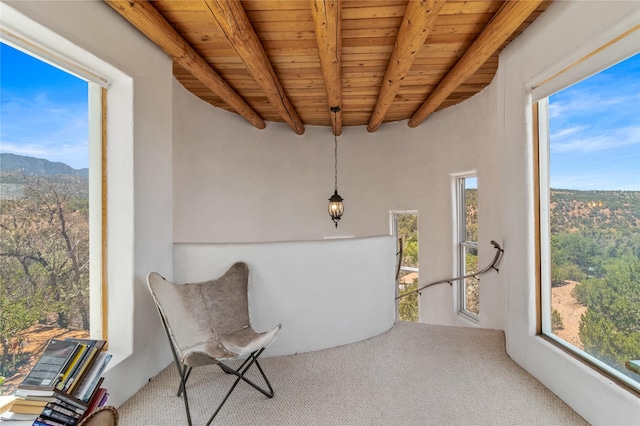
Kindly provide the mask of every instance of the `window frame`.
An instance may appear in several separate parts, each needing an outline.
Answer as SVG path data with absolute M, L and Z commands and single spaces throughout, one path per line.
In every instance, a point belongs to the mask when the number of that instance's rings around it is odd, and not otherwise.
M 536 272 L 537 290 L 536 309 L 537 315 L 536 334 L 555 345 L 568 355 L 581 361 L 633 393 L 640 396 L 640 384 L 616 370 L 612 367 L 554 334 L 552 330 L 551 317 L 552 308 L 551 297 L 551 276 L 550 175 L 549 104 L 549 97 L 622 61 L 640 53 L 640 48 L 637 43 L 639 33 L 634 29 L 623 34 L 549 78 L 532 90 L 534 173 L 536 252 Z M 627 37 L 635 33 L 634 37 Z
M 106 110 L 107 88 L 92 82 L 88 82 L 89 88 L 89 177 L 90 210 L 89 208 L 90 245 L 90 338 L 95 339 L 106 339 L 108 319 L 107 268 L 106 258 L 107 246 L 107 184 L 106 173 L 107 169 L 106 140 Z M 100 195 L 91 197 L 92 194 Z
M 397 272 L 399 272 L 402 265 L 402 260 L 399 256 L 401 252 L 399 245 L 399 230 L 398 223 L 401 217 L 401 216 L 410 215 L 415 216 L 418 223 L 418 242 L 419 240 L 419 212 L 416 210 L 395 210 L 390 212 L 390 234 L 396 238 L 396 248 L 397 246 L 396 260 Z M 400 295 L 399 288 L 399 283 L 397 279 L 394 281 L 395 297 L 395 321 L 400 320 L 400 299 L 396 299 Z M 417 305 L 418 317 L 417 322 L 420 322 L 420 302 L 421 298 L 419 292 L 417 295 Z M 419 275 L 419 266 L 417 272 Z M 418 258 L 418 266 L 420 262 Z M 419 287 L 419 280 L 418 285 Z
M 457 212 L 456 216 L 457 222 L 456 242 L 457 250 L 457 276 L 464 277 L 467 273 L 466 269 L 467 249 L 475 249 L 477 252 L 479 248 L 478 241 L 473 241 L 467 240 L 466 211 L 466 191 L 467 187 L 466 183 L 467 179 L 476 179 L 476 191 L 478 184 L 477 173 L 473 172 L 462 175 L 456 177 L 456 192 Z M 457 311 L 466 318 L 477 323 L 479 322 L 480 308 L 478 300 L 478 314 L 467 309 L 467 302 L 466 279 L 459 279 L 457 286 Z
M 46 63 L 87 83 L 88 100 L 87 107 L 88 134 L 89 204 L 89 262 L 90 266 L 89 293 L 89 334 L 91 339 L 104 339 L 107 335 L 108 314 L 107 303 L 108 297 L 106 288 L 107 280 L 106 258 L 107 244 L 107 220 L 106 211 L 107 207 L 106 150 L 106 101 L 109 84 L 107 80 L 75 63 L 49 51 L 48 49 L 15 34 L 3 27 L 0 36 L 0 41 L 38 60 Z

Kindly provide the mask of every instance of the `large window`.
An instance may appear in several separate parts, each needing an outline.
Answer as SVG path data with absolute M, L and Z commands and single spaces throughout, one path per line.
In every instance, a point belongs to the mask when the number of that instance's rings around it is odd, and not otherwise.
M 640 54 L 635 54 L 596 72 L 542 98 L 533 108 L 537 112 L 539 127 L 541 280 L 542 332 L 586 361 L 635 389 L 640 391 L 640 96 Z
M 458 177 L 458 218 L 459 276 L 461 277 L 478 272 L 478 207 L 477 176 Z M 480 310 L 479 306 L 480 302 L 479 295 L 479 277 L 471 277 L 459 281 L 459 311 L 477 321 Z
M 22 46 L 22 40 L 13 38 L 3 32 L 3 40 L 14 45 L 0 43 L 2 81 L 0 87 L 0 297 L 0 394 L 11 392 L 37 357 L 48 339 L 70 337 L 102 337 L 103 324 L 102 309 L 103 187 L 102 101 L 103 90 L 100 85 L 81 78 L 75 70 L 67 70 L 34 46 Z

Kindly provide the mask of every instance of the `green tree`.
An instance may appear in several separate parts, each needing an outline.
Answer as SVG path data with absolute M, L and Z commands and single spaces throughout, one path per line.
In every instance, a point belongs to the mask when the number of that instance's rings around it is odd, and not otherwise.
M 551 281 L 552 287 L 557 287 L 565 285 L 567 280 L 575 281 L 580 282 L 584 280 L 586 276 L 580 269 L 577 265 L 569 263 L 570 264 L 556 265 L 552 265 L 551 274 Z
M 3 279 L 0 279 L 0 345 L 2 348 L 2 352 L 0 356 L 0 375 L 5 376 L 9 376 L 15 373 L 17 367 L 14 362 L 9 365 L 10 348 L 12 344 L 19 344 L 20 335 L 33 325 L 42 315 L 41 299 L 37 297 L 27 297 L 16 295 L 11 295 L 7 293 L 7 286 Z
M 586 305 L 588 309 L 582 317 L 579 329 L 580 338 L 584 346 L 585 351 L 615 367 L 626 374 L 631 374 L 623 367 L 626 361 L 640 358 L 640 260 L 619 259 L 607 265 L 606 275 L 602 278 L 589 279 L 575 287 L 574 294 L 578 301 Z
M 401 265 L 411 267 L 417 268 L 419 261 L 418 230 L 418 216 L 414 214 L 403 214 L 398 217 L 397 227 L 398 229 L 398 236 L 401 240 L 403 245 Z M 407 321 L 418 321 L 419 312 L 418 311 L 418 294 L 416 293 L 398 299 L 398 315 L 400 320 Z M 418 280 L 414 279 L 412 283 L 401 288 L 400 294 L 405 294 L 418 289 Z
M 407 321 L 418 322 L 418 293 L 414 293 L 408 296 L 398 299 L 399 319 L 403 321 Z M 406 286 L 404 290 L 399 294 L 405 294 L 417 290 L 418 286 L 418 280 L 414 279 L 412 284 Z
M 579 282 L 573 290 L 573 296 L 587 308 L 581 319 L 578 336 L 586 352 L 639 381 L 640 377 L 623 368 L 626 361 L 640 358 L 640 243 L 640 191 L 591 191 L 557 190 L 551 189 L 551 286 L 564 285 L 567 279 Z M 552 311 L 552 329 L 556 329 L 558 316 Z
M 594 239 L 579 233 L 562 232 L 551 236 L 551 249 L 552 261 L 556 266 L 573 265 L 577 266 L 582 273 L 586 275 L 590 275 L 601 274 L 600 256 L 604 254 L 602 249 L 598 247 Z
M 23 192 L 21 197 L 0 200 L 0 346 L 2 350 L 0 362 L 0 372 L 7 373 L 10 347 L 37 321 L 53 320 L 56 326 L 63 328 L 73 327 L 88 330 L 89 324 L 89 276 L 88 189 L 86 180 L 73 176 L 33 177 L 25 175 L 22 179 Z
M 465 294 L 465 307 L 467 311 L 477 314 L 479 314 L 479 294 L 480 280 L 478 276 L 466 278 L 464 282 Z M 468 250 L 466 258 L 466 275 L 479 271 L 478 262 L 478 253 L 476 249 L 472 250 Z
M 0 256 L 6 260 L 2 272 L 9 286 L 24 280 L 31 285 L 30 295 L 39 291 L 44 294 L 49 308 L 56 310 L 57 324 L 64 328 L 73 325 L 85 329 L 89 328 L 89 238 L 87 180 L 72 176 L 54 176 L 50 177 L 24 177 L 24 198 L 1 201 L 0 228 Z
M 551 316 L 551 320 L 552 330 L 555 331 L 559 330 L 564 328 L 564 326 L 561 314 L 555 309 L 553 309 L 552 312 Z
M 473 188 L 467 188 L 465 191 L 465 206 L 466 238 L 465 236 L 466 241 L 478 241 L 478 198 L 477 189 Z
M 418 243 L 418 216 L 414 214 L 403 214 L 398 217 L 398 237 L 402 239 L 403 243 L 403 257 L 401 260 L 403 266 L 418 267 L 418 254 L 419 250 Z

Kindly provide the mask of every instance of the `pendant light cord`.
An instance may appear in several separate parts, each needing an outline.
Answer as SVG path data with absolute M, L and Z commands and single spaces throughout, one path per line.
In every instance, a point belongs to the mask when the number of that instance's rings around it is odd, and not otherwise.
M 334 134 L 334 144 L 335 150 L 334 148 L 335 167 L 335 183 L 334 188 L 336 192 L 338 187 L 337 184 L 337 175 L 338 171 L 337 158 L 337 138 Z

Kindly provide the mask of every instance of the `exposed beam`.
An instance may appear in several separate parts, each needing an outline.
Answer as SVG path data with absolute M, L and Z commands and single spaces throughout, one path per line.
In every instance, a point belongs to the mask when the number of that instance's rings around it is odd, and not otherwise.
M 266 125 L 263 119 L 246 102 L 242 97 L 229 86 L 226 82 L 173 28 L 160 14 L 154 7 L 145 0 L 128 1 L 116 0 L 104 0 L 110 6 L 181 65 L 232 108 L 258 129 L 264 129 Z
M 441 8 L 447 1 L 443 0 L 416 0 L 408 2 L 402 23 L 397 36 L 392 54 L 382 81 L 379 94 L 367 128 L 368 132 L 375 132 L 379 127 L 391 106 L 403 80 L 412 66 L 417 54 L 425 42 L 437 18 Z
M 342 88 L 341 73 L 342 63 L 341 58 L 342 54 L 341 15 L 342 6 L 340 0 L 310 0 L 315 29 L 315 34 L 319 52 L 322 74 L 326 89 L 327 99 L 330 108 L 335 107 L 340 109 L 336 112 L 331 112 L 330 117 L 334 135 L 339 136 L 342 131 Z
M 254 30 L 240 1 L 236 0 L 204 0 L 214 18 L 220 26 L 228 41 L 241 58 L 247 68 L 257 83 L 265 93 L 267 98 L 271 104 L 278 112 L 284 121 L 299 135 L 304 134 L 304 126 L 298 114 L 289 100 L 275 72 L 257 35 Z
M 411 118 L 408 123 L 409 127 L 416 127 L 438 108 L 459 85 L 463 83 L 481 67 L 487 59 L 493 55 L 497 50 L 540 4 L 543 0 L 510 0 L 497 12 L 493 19 L 489 22 L 466 52 L 443 79 Z

